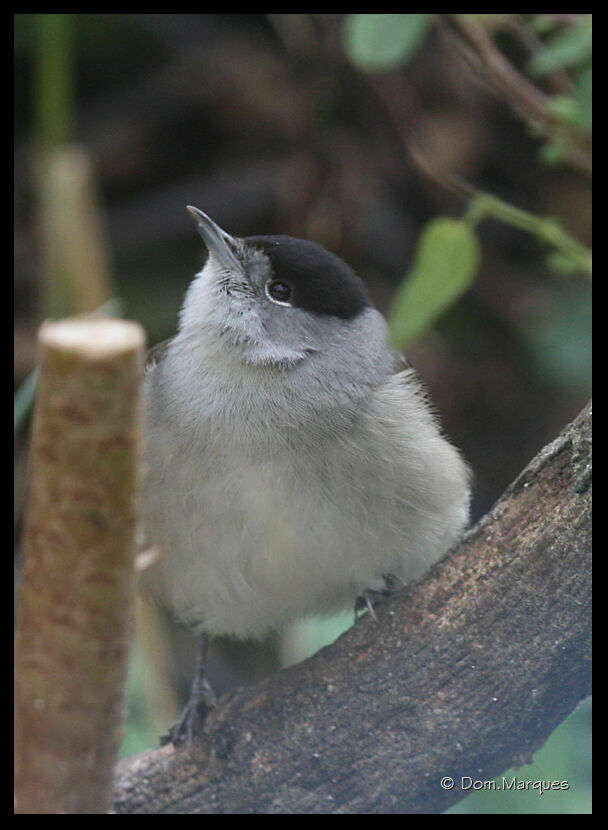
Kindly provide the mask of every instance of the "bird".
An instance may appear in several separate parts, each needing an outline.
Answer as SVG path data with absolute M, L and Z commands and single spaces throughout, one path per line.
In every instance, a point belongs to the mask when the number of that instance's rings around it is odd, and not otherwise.
M 143 382 L 144 419 L 141 545 L 158 545 L 163 555 L 141 575 L 142 591 L 193 629 L 200 641 L 190 700 L 168 737 L 176 745 L 193 741 L 205 714 L 217 701 L 206 676 L 206 648 L 209 638 L 226 635 L 239 639 L 259 639 L 309 615 L 331 615 L 385 590 L 417 580 L 457 542 L 468 523 L 472 480 L 468 463 L 443 433 L 419 376 L 390 345 L 386 320 L 374 305 L 365 284 L 348 264 L 318 243 L 282 235 L 231 236 L 197 207 L 187 206 L 209 255 L 186 291 L 175 336 L 151 351 Z

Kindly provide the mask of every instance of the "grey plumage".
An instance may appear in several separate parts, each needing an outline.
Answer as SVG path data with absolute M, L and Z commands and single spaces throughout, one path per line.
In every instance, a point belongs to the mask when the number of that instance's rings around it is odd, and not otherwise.
M 163 557 L 142 576 L 143 588 L 200 632 L 257 638 L 303 615 L 332 613 L 352 604 L 365 588 L 381 588 L 383 574 L 391 573 L 405 582 L 418 577 L 456 542 L 467 522 L 470 491 L 468 469 L 457 450 L 444 438 L 412 368 L 395 372 L 396 357 L 387 344 L 386 325 L 361 282 L 346 264 L 317 245 L 284 237 L 232 238 L 196 209 L 190 209 L 211 252 L 205 266 L 190 285 L 181 311 L 179 332 L 154 358 L 145 376 L 145 482 L 142 510 L 145 541 L 162 547 Z

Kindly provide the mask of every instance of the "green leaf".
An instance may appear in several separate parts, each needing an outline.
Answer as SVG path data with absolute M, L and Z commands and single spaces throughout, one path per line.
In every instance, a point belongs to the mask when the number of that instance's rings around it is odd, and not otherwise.
M 474 280 L 480 261 L 480 246 L 473 228 L 463 220 L 440 217 L 429 222 L 420 235 L 410 272 L 398 290 L 389 315 L 389 328 L 392 345 L 400 349 L 421 334 L 467 290 Z
M 548 99 L 548 111 L 553 118 L 566 126 L 575 127 L 579 126 L 580 122 L 580 109 L 578 101 L 569 96 L 555 95 Z
M 538 154 L 540 161 L 548 166 L 555 166 L 560 165 L 564 162 L 565 154 L 565 146 L 563 140 L 557 139 L 553 140 L 549 140 L 539 148 Z
M 391 69 L 412 58 L 424 40 L 429 27 L 429 16 L 425 14 L 351 14 L 346 18 L 344 34 L 346 51 L 351 61 L 363 70 L 372 71 L 379 71 Z
M 588 15 L 578 26 L 559 30 L 555 35 L 548 40 L 543 49 L 533 56 L 528 65 L 529 72 L 535 76 L 541 76 L 560 68 L 584 64 L 591 60 L 592 54 L 592 16 Z

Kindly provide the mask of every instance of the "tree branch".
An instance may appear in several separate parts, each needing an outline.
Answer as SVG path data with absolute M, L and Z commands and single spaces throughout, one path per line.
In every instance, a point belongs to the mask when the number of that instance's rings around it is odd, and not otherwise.
M 197 745 L 190 751 L 165 747 L 127 759 L 119 764 L 114 809 L 119 813 L 287 812 L 292 813 L 440 813 L 465 795 L 457 784 L 452 790 L 441 789 L 442 777 L 490 779 L 506 769 L 529 761 L 559 723 L 590 693 L 591 403 L 576 420 L 536 456 L 492 509 L 424 579 L 403 590 L 377 609 L 378 624 L 368 614 L 337 641 L 302 663 L 224 698 L 208 717 Z
M 134 556 L 140 433 L 140 380 L 144 359 L 144 334 L 140 326 L 128 321 L 72 319 L 45 323 L 39 332 L 40 372 L 32 439 L 30 495 L 23 541 L 15 647 L 15 807 L 16 813 L 104 813 L 111 806 L 113 774 L 119 750 L 135 588 Z

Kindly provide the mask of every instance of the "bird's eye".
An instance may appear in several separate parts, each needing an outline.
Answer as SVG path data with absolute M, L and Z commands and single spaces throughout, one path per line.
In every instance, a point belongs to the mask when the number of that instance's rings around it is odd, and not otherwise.
M 283 280 L 274 279 L 268 281 L 265 286 L 265 290 L 266 294 L 272 301 L 280 304 L 289 305 L 291 304 L 293 293 L 291 285 Z

